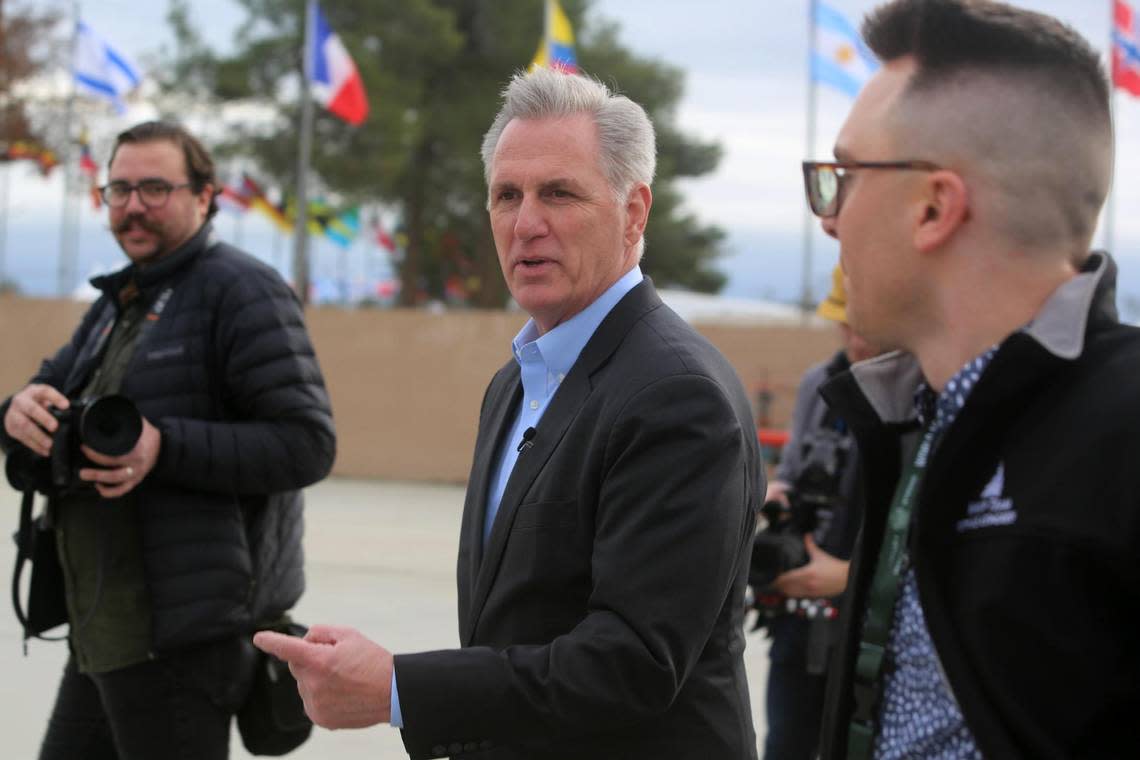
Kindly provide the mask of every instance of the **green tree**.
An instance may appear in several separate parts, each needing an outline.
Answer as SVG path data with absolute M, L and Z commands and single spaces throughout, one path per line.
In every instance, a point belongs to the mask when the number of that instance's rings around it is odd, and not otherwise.
M 326 191 L 350 202 L 381 200 L 400 207 L 407 244 L 400 270 L 404 304 L 440 296 L 448 279 L 460 278 L 477 306 L 500 306 L 506 298 L 485 210 L 485 188 L 478 146 L 497 109 L 500 91 L 512 72 L 529 64 L 541 35 L 542 3 L 538 0 L 370 0 L 323 0 L 322 10 L 353 56 L 369 95 L 371 114 L 363 127 L 355 128 L 318 109 L 314 130 L 313 170 Z M 192 24 L 186 0 L 173 0 L 170 19 L 177 43 L 165 75 L 167 91 L 198 98 L 261 100 L 280 115 L 270 130 L 261 125 L 238 129 L 220 152 L 251 156 L 266 174 L 287 188 L 295 182 L 303 0 L 239 0 L 250 18 L 237 35 L 235 54 L 220 58 L 204 44 Z M 674 108 L 682 93 L 681 72 L 662 63 L 638 59 L 621 46 L 616 27 L 604 23 L 590 26 L 586 0 L 564 0 L 563 5 L 579 32 L 577 51 L 582 67 L 646 106 L 659 133 L 659 165 L 644 268 L 660 284 L 716 291 L 725 278 L 712 267 L 723 233 L 681 212 L 675 179 L 710 172 L 720 158 L 720 147 L 686 138 L 675 126 Z

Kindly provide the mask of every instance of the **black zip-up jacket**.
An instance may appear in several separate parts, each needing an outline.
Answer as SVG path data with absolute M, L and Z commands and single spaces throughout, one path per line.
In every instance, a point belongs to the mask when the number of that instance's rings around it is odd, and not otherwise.
M 43 364 L 31 382 L 51 385 L 73 399 L 98 365 L 119 309 L 117 293 L 133 277 L 151 311 L 120 389 L 162 434 L 160 455 L 154 469 L 136 489 L 141 525 L 143 558 L 152 616 L 152 650 L 157 653 L 252 630 L 258 623 L 274 619 L 293 606 L 304 589 L 302 546 L 302 487 L 318 481 L 329 473 L 336 450 L 330 403 L 297 298 L 273 269 L 231 246 L 213 240 L 208 222 L 185 245 L 146 268 L 131 266 L 91 281 L 103 294 L 92 306 L 69 342 Z M 0 427 L 0 442 L 6 452 L 16 444 Z M 6 413 L 10 399 L 0 406 L 0 419 Z
M 988 758 L 1133 758 L 1140 750 L 1140 552 L 1140 330 L 1118 323 L 1114 304 L 1115 266 L 1105 254 L 1092 254 L 1080 275 L 1059 288 L 1028 327 L 1006 338 L 934 452 L 916 504 L 909 545 L 925 619 L 949 686 L 983 755 Z M 853 424 L 864 460 L 867 488 L 865 522 L 852 565 L 845 635 L 831 665 L 821 758 L 846 758 L 847 730 L 853 707 L 852 674 L 869 587 L 901 461 L 903 435 L 914 428 L 913 394 L 921 375 L 912 356 L 897 353 L 864 362 L 825 386 L 824 395 Z

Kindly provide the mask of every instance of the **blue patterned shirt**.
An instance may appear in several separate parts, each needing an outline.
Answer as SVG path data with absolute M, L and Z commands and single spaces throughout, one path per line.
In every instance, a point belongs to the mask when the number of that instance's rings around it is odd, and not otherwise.
M 906 573 L 894 613 L 891 633 L 887 648 L 887 662 L 893 666 L 885 668 L 885 683 L 874 750 L 875 760 L 981 760 L 982 756 L 951 691 L 926 624 L 919 597 L 915 573 L 908 556 Z M 950 426 L 997 349 L 995 346 L 965 365 L 947 384 L 943 391 L 932 404 L 933 391 L 923 383 L 917 392 L 915 399 L 920 421 L 925 425 L 933 412 L 932 428 L 940 434 Z

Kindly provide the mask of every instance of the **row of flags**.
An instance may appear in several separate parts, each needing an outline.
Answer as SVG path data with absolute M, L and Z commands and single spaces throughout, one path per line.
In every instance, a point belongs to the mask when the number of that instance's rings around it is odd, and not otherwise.
M 332 114 L 356 127 L 368 117 L 369 105 L 362 78 L 340 37 L 331 29 L 316 0 L 308 0 L 307 10 L 310 33 L 305 55 L 313 97 Z M 824 0 L 813 3 L 815 35 L 810 56 L 811 78 L 854 98 L 880 65 L 862 40 L 854 24 Z M 143 78 L 134 61 L 83 21 L 78 23 L 74 61 L 75 85 L 87 94 L 107 100 L 121 113 L 125 110 L 125 97 L 137 87 Z M 1140 98 L 1140 17 L 1127 0 L 1114 0 L 1111 60 L 1112 83 L 1116 87 Z M 558 0 L 544 0 L 544 32 L 530 67 L 546 66 L 570 73 L 578 71 L 573 26 Z M 289 215 L 271 204 L 249 177 L 240 189 L 225 187 L 218 199 L 234 208 L 260 210 L 285 232 L 292 230 Z M 34 160 L 45 175 L 59 162 L 48 148 L 30 143 L 12 143 L 0 160 Z M 356 235 L 351 221 L 322 216 L 320 208 L 309 210 L 318 215 L 310 225 L 340 244 L 348 245 Z M 98 172 L 85 134 L 80 137 L 79 170 L 89 181 L 93 205 L 102 204 L 95 186 Z M 396 244 L 383 230 L 381 244 L 390 251 Z
M 18 140 L 0 147 L 0 161 L 4 162 L 25 160 L 34 162 L 44 177 L 49 176 L 52 169 L 60 164 L 56 153 L 38 142 L 29 140 Z
M 312 32 L 306 52 L 306 69 L 309 73 L 311 90 L 315 99 L 331 113 L 354 126 L 359 126 L 367 118 L 369 106 L 362 79 L 357 68 L 338 35 L 333 32 L 315 0 L 309 0 L 307 11 Z M 120 115 L 126 111 L 126 97 L 142 83 L 142 73 L 133 59 L 86 23 L 80 20 L 77 26 L 73 62 L 74 79 L 77 89 L 90 96 L 108 101 Z
M 217 196 L 219 206 L 234 213 L 241 214 L 251 210 L 259 213 L 269 220 L 281 233 L 290 234 L 294 231 L 295 207 L 291 202 L 276 204 L 271 201 L 262 186 L 247 174 L 243 174 L 239 185 L 223 184 Z M 309 232 L 316 235 L 322 235 L 341 248 L 349 248 L 361 234 L 360 208 L 356 206 L 337 211 L 319 199 L 308 203 L 307 224 Z M 374 243 L 391 253 L 397 251 L 397 241 L 383 226 L 378 216 L 374 216 L 369 225 L 369 236 Z

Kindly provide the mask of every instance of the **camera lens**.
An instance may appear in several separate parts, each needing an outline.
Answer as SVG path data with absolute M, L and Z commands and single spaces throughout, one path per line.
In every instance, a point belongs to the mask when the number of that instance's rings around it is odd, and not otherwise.
M 132 401 L 121 395 L 110 395 L 98 399 L 87 406 L 83 411 L 79 427 L 79 436 L 83 443 L 98 452 L 111 456 L 120 456 L 129 452 L 134 448 L 142 432 L 142 418 Z

